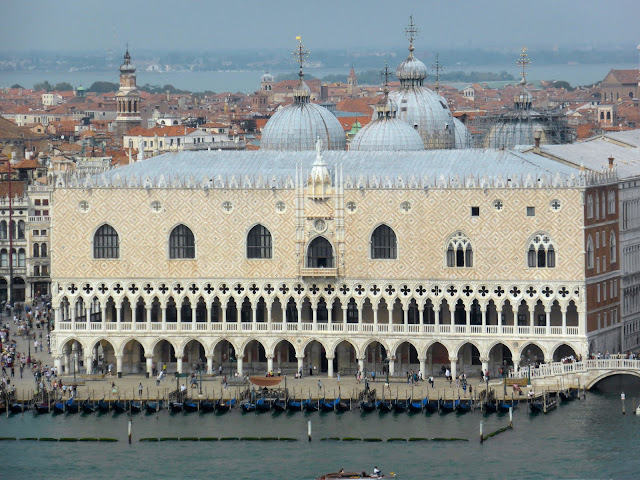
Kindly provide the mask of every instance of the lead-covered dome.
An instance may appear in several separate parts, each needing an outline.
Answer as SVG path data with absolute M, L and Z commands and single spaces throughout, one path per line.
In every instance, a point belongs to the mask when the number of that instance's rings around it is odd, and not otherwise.
M 346 146 L 346 135 L 339 120 L 330 111 L 325 108 L 310 102 L 310 89 L 302 80 L 294 92 L 294 103 L 283 108 L 274 114 L 264 127 L 261 142 L 261 149 L 268 150 L 301 151 L 315 149 L 319 137 L 328 150 L 344 150 Z
M 124 62 L 120 67 L 120 72 L 123 73 L 135 73 L 135 67 L 131 62 L 131 57 L 127 49 L 125 54 L 124 57 Z
M 387 97 L 388 90 L 385 89 L 385 96 L 376 106 L 376 110 L 377 118 L 361 129 L 351 142 L 350 146 L 350 150 L 359 151 L 417 151 L 424 150 L 424 146 L 421 138 L 417 131 L 412 128 L 405 122 L 396 118 L 397 110 L 397 104 Z
M 453 117 L 454 124 L 455 128 L 454 132 L 455 134 L 455 149 L 465 149 L 473 147 L 473 140 L 468 128 L 457 118 Z
M 274 78 L 272 74 L 268 71 L 266 71 L 261 77 L 261 82 L 264 83 L 272 83 L 274 82 Z

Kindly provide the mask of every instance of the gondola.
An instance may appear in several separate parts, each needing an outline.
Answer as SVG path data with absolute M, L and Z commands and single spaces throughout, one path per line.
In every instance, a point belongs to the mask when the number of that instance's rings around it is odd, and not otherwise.
M 37 403 L 39 404 L 35 404 L 34 409 L 35 412 L 39 414 L 50 413 L 51 409 L 50 405 L 45 403 Z
M 376 402 L 360 402 L 360 406 L 359 404 L 360 410 L 364 413 L 370 413 L 375 411 L 377 407 L 377 406 Z
M 462 414 L 467 413 L 471 411 L 471 400 L 470 400 L 464 399 L 466 400 L 459 400 L 459 404 L 458 406 L 457 413 Z
M 112 408 L 114 412 L 118 414 L 125 413 L 128 411 L 128 407 L 127 402 L 124 402 L 116 401 L 112 403 Z
M 271 409 L 271 402 L 268 400 L 261 398 L 255 402 L 255 409 L 259 412 L 269 412 Z
M 568 390 L 562 391 L 559 392 L 560 399 L 564 402 L 572 401 L 578 398 L 578 394 L 579 390 L 575 388 L 569 388 Z
M 163 407 L 162 401 L 156 402 L 151 402 L 147 401 L 145 405 L 146 412 L 149 414 L 153 414 L 162 409 Z
M 336 408 L 338 403 L 340 402 L 340 398 L 338 397 L 337 399 L 330 401 L 324 401 L 320 403 L 320 409 L 321 411 L 326 413 L 335 411 Z
M 219 400 L 215 405 L 215 408 L 218 413 L 223 413 L 228 411 L 235 406 L 236 402 L 235 398 L 228 401 Z
M 443 413 L 450 413 L 456 411 L 458 408 L 460 403 L 460 399 L 449 402 L 445 401 L 441 402 L 440 408 L 440 412 Z
M 515 400 L 511 401 L 504 401 L 499 403 L 498 406 L 498 411 L 501 413 L 508 413 L 510 408 L 513 410 L 517 409 L 519 401 L 518 400 Z
M 273 402 L 273 408 L 274 412 L 282 412 L 286 411 L 287 407 L 286 401 L 282 400 L 277 400 Z
M 78 402 L 74 401 L 74 399 L 72 396 L 70 399 L 65 402 L 66 410 L 67 413 L 72 414 L 78 413 L 80 409 L 80 406 Z
M 88 399 L 83 402 L 82 402 L 81 406 L 83 413 L 90 414 L 94 414 L 97 408 L 95 402 L 90 402 Z
M 289 399 L 287 403 L 287 407 L 288 411 L 294 412 L 303 410 L 304 406 L 304 402 L 300 401 L 296 401 L 291 399 Z
M 196 402 L 190 401 L 192 402 L 184 402 L 183 404 L 183 408 L 185 412 L 189 413 L 193 413 L 198 411 L 199 410 L 199 406 L 197 402 Z
M 412 400 L 408 405 L 408 409 L 410 413 L 421 413 L 426 407 L 429 402 L 428 398 L 425 397 L 425 398 L 420 401 L 417 402 Z
M 130 410 L 132 414 L 140 413 L 142 409 L 142 405 L 141 402 L 133 402 L 133 400 L 130 404 Z
M 21 403 L 14 403 L 9 406 L 9 408 L 10 412 L 14 414 L 18 414 L 28 410 L 30 409 L 30 405 Z
M 393 408 L 392 407 L 391 403 L 386 401 L 381 400 L 376 403 L 377 408 L 379 412 L 386 413 L 391 412 Z
M 405 413 L 407 410 L 409 401 L 405 401 L 397 400 L 396 398 L 396 400 L 392 402 L 392 407 L 394 412 L 397 413 Z
M 498 408 L 497 409 L 497 404 L 493 402 L 487 402 L 485 403 L 484 404 L 484 412 L 487 413 L 496 413 Z
M 245 402 L 240 404 L 240 407 L 243 413 L 251 413 L 256 412 L 256 404 L 252 402 Z
M 531 413 L 540 413 L 544 412 L 544 399 L 540 398 L 536 398 L 538 399 L 532 399 L 532 400 L 529 404 L 529 408 Z
M 351 408 L 350 402 L 348 403 L 345 401 L 339 401 L 336 405 L 336 411 L 339 412 L 345 412 L 350 410 Z
M 396 478 L 396 476 L 393 472 L 388 474 L 370 474 L 366 472 L 346 472 L 342 471 L 335 473 L 330 473 L 319 476 L 316 477 L 316 480 L 328 480 L 351 479 L 372 479 L 370 478 L 385 479 Z
M 213 402 L 206 400 L 207 401 L 202 401 L 200 404 L 200 412 L 205 413 L 209 413 L 214 411 L 215 409 L 215 405 Z
M 110 403 L 104 400 L 104 397 L 102 400 L 98 401 L 98 402 L 97 406 L 100 413 L 108 413 L 110 410 Z
M 53 405 L 53 412 L 56 414 L 61 414 L 65 412 L 65 402 L 55 402 Z
M 315 412 L 319 411 L 320 407 L 320 404 L 324 402 L 324 399 L 316 401 L 311 401 L 313 400 L 309 399 L 304 403 L 304 408 L 306 412 Z
M 183 403 L 179 402 L 171 402 L 170 401 L 169 406 L 171 413 L 179 413 L 183 411 Z
M 427 413 L 435 413 L 439 411 L 440 407 L 440 400 L 428 400 L 428 401 L 425 405 L 425 409 Z

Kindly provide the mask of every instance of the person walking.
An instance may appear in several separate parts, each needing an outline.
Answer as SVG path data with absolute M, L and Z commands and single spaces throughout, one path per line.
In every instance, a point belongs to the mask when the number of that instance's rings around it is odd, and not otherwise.
M 141 382 L 140 381 L 138 389 L 139 391 L 139 397 L 142 397 L 143 390 L 143 386 Z

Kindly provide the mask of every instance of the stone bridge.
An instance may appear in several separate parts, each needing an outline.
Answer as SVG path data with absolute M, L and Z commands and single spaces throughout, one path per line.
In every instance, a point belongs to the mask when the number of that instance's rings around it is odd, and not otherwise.
M 599 360 L 588 360 L 571 363 L 556 363 L 544 364 L 536 368 L 531 368 L 530 375 L 532 380 L 536 380 L 538 384 L 547 384 L 550 386 L 556 386 L 558 378 L 563 380 L 563 386 L 575 386 L 579 385 L 589 390 L 602 380 L 608 377 L 616 375 L 631 375 L 640 378 L 640 360 L 624 359 L 601 359 Z M 522 377 L 527 371 L 522 369 L 517 373 L 513 374 L 512 376 Z

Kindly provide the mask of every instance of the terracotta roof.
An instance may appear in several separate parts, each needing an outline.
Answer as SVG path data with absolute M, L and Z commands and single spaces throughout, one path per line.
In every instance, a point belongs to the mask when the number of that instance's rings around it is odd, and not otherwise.
M 128 136 L 133 136 L 154 137 L 156 134 L 158 137 L 169 136 L 181 136 L 194 132 L 196 129 L 178 125 L 180 126 L 173 126 L 155 127 L 147 129 L 142 127 L 135 127 L 129 130 L 125 135 Z
M 43 139 L 47 137 L 45 135 L 39 134 L 32 132 L 29 128 L 16 126 L 16 124 L 0 116 L 0 138 L 19 138 L 23 137 L 26 139 Z
M 349 112 L 355 112 L 362 113 L 366 115 L 371 115 L 373 111 L 370 105 L 376 103 L 377 99 L 367 98 L 359 98 L 355 99 L 345 99 L 341 101 L 336 105 L 336 109 L 340 111 Z
M 35 169 L 40 167 L 41 166 L 37 159 L 33 159 L 27 160 L 26 159 L 21 161 L 14 165 L 13 166 L 12 168 L 17 169 Z
M 12 197 L 20 197 L 24 196 L 26 181 L 11 181 L 11 191 Z M 2 181 L 0 184 L 0 197 L 9 197 L 9 181 Z M 0 170 L 1 173 L 6 173 L 8 167 L 4 167 L 4 170 Z
M 625 84 L 637 84 L 639 79 L 639 73 L 637 69 L 629 70 L 616 70 L 612 69 L 610 72 L 620 83 Z

